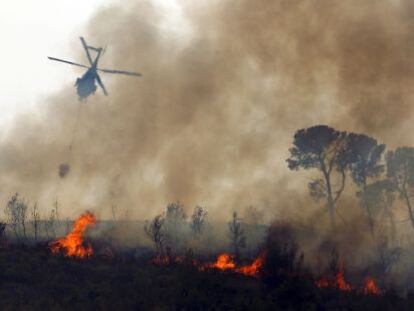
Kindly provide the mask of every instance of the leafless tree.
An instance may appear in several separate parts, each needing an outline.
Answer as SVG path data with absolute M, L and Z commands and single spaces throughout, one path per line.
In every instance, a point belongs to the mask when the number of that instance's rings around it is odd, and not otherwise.
M 54 204 L 51 211 L 50 212 L 49 218 L 45 220 L 44 225 L 45 230 L 47 238 L 53 237 L 51 238 L 56 238 L 56 234 L 57 214 L 57 204 Z
M 144 228 L 145 232 L 150 239 L 154 243 L 156 250 L 158 256 L 162 256 L 164 252 L 164 247 L 165 237 L 164 230 L 165 218 L 161 215 L 157 215 L 151 222 L 147 222 Z
M 191 220 L 190 227 L 195 236 L 198 237 L 202 234 L 206 224 L 207 218 L 207 213 L 206 209 L 200 206 L 196 206 L 191 217 Z
M 0 247 L 3 248 L 3 249 L 8 247 L 8 243 L 6 233 L 6 223 L 2 222 L 0 222 Z
M 184 228 L 184 223 L 186 219 L 186 215 L 183 207 L 180 202 L 174 202 L 176 203 L 171 203 L 167 206 L 165 214 L 165 229 L 167 242 L 169 247 L 173 250 L 178 250 L 182 246 L 182 242 L 179 238 L 184 236 L 183 232 Z
M 232 246 L 234 251 L 235 259 L 239 258 L 240 254 L 240 249 L 245 247 L 246 245 L 246 240 L 243 228 L 242 227 L 242 223 L 240 218 L 238 218 L 237 212 L 233 212 L 232 220 L 229 223 L 229 233 L 231 241 Z
M 38 209 L 37 203 L 35 203 L 32 209 L 31 215 L 32 219 L 32 224 L 35 241 L 37 241 L 38 237 L 39 229 L 40 215 Z
M 61 224 L 60 223 L 59 214 L 59 206 L 58 201 L 56 198 L 54 205 L 54 217 L 57 225 Z
M 264 238 L 264 231 L 261 235 L 261 226 L 263 223 L 264 216 L 262 211 L 253 206 L 249 206 L 244 212 L 244 216 L 243 218 L 245 225 L 246 236 L 247 238 L 246 246 L 249 254 L 252 255 L 257 252 L 257 250 L 260 246 L 260 242 L 262 242 Z
M 43 222 L 43 223 L 45 234 L 47 239 L 50 239 L 49 226 L 50 228 L 49 221 L 50 220 L 46 219 Z
M 111 207 L 111 211 L 112 217 L 114 222 L 116 222 L 117 218 L 116 216 L 118 208 L 116 204 L 112 204 Z
M 8 202 L 5 209 L 5 213 L 7 217 L 7 221 L 11 227 L 17 239 L 21 239 L 22 237 L 26 238 L 26 227 L 27 211 L 28 207 L 22 199 L 20 199 L 17 192 Z

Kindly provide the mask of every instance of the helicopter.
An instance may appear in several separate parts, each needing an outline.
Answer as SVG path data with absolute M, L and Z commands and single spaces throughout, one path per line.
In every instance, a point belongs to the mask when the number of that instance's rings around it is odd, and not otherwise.
M 108 93 L 98 73 L 99 72 L 128 75 L 131 76 L 142 76 L 141 73 L 125 71 L 121 70 L 117 70 L 98 68 L 98 63 L 100 58 L 105 50 L 102 48 L 98 48 L 88 45 L 83 37 L 79 37 L 85 50 L 89 62 L 89 66 L 84 65 L 70 61 L 48 56 L 48 59 L 65 63 L 80 67 L 87 68 L 87 71 L 79 78 L 77 78 L 75 85 L 80 101 L 82 101 L 92 94 L 96 93 L 97 86 L 95 82 L 100 86 L 103 92 L 107 97 Z M 93 60 L 91 56 L 90 50 L 96 52 L 96 56 Z

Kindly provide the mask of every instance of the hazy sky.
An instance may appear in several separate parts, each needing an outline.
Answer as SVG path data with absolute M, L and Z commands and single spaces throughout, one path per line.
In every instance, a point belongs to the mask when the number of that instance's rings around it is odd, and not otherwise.
M 39 200 L 46 210 L 56 197 L 70 209 L 70 217 L 90 206 L 105 213 L 112 202 L 124 206 L 135 206 L 134 216 L 142 219 L 157 213 L 166 203 L 179 200 L 187 205 L 204 204 L 218 217 L 228 217 L 233 209 L 249 205 L 265 206 L 268 211 L 302 210 L 303 204 L 308 204 L 307 179 L 289 171 L 285 163 L 295 130 L 318 124 L 326 124 L 341 130 L 366 133 L 387 144 L 388 148 L 413 144 L 412 132 L 414 64 L 412 60 L 414 24 L 411 16 L 414 10 L 411 0 L 402 1 L 397 5 L 391 0 L 366 3 L 359 0 L 281 1 L 257 0 L 253 9 L 250 0 L 207 0 L 197 1 L 175 0 L 116 0 L 56 2 L 19 0 L 0 6 L 0 29 L 4 43 L 1 51 L 0 124 L 0 203 L 17 191 L 30 201 Z M 78 104 L 74 81 L 83 73 L 82 69 L 47 60 L 49 55 L 79 62 L 87 62 L 79 39 L 80 34 L 92 45 L 108 47 L 100 66 L 142 72 L 144 77 L 135 79 L 114 75 L 101 76 L 111 95 L 105 98 L 99 90 L 84 107 L 74 150 L 67 152 L 73 133 Z M 4 126 L 17 112 L 29 109 L 40 113 L 22 115 L 10 122 L 14 127 L 5 133 Z M 57 170 L 62 163 L 69 163 L 72 171 L 61 181 Z M 137 197 L 141 205 L 135 207 Z
M 58 90 L 64 84 L 75 78 L 75 73 L 70 66 L 60 66 L 47 60 L 46 55 L 52 55 L 64 58 L 70 58 L 74 53 L 69 48 L 74 39 L 81 35 L 82 27 L 99 6 L 107 5 L 111 0 L 90 0 L 86 1 L 76 0 L 66 1 L 43 0 L 39 1 L 23 0 L 6 1 L 2 0 L 0 10 L 0 37 L 3 43 L 0 52 L 0 64 L 1 68 L 0 85 L 0 127 L 18 111 L 32 107 L 40 97 Z
M 78 75 L 82 73 L 79 69 L 53 63 L 46 58 L 48 55 L 81 62 L 82 60 L 77 59 L 82 48 L 77 40 L 83 33 L 88 21 L 99 8 L 115 3 L 119 6 L 122 1 L 110 0 L 90 0 L 86 1 L 76 0 L 43 0 L 39 1 L 27 0 L 18 0 L 10 1 L 0 0 L 0 37 L 3 43 L 0 52 L 0 64 L 1 68 L 0 85 L 0 129 L 18 112 L 34 106 L 42 97 L 57 91 L 65 85 L 73 83 Z M 168 11 L 171 16 L 175 15 L 177 6 L 175 0 L 156 0 L 152 3 L 169 7 Z

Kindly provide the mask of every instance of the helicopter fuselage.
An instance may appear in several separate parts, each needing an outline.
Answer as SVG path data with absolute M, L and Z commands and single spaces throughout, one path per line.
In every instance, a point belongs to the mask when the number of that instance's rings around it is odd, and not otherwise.
M 102 68 L 98 68 L 98 62 L 101 56 L 105 50 L 100 47 L 98 48 L 88 45 L 87 44 L 83 37 L 79 37 L 85 50 L 89 65 L 85 65 L 66 60 L 48 56 L 48 59 L 65 63 L 79 67 L 87 68 L 87 71 L 80 77 L 76 79 L 75 87 L 77 88 L 77 92 L 80 102 L 84 100 L 92 94 L 96 92 L 98 86 L 101 88 L 105 96 L 109 95 L 106 89 L 98 72 L 101 72 L 113 74 L 122 74 L 132 76 L 141 76 L 140 73 L 121 70 L 108 69 Z M 95 57 L 96 58 L 92 58 L 90 51 L 96 52 Z
M 84 100 L 85 99 L 90 95 L 95 93 L 97 88 L 95 81 L 96 81 L 96 71 L 94 67 L 88 69 L 84 75 L 76 80 L 75 86 L 77 87 L 77 92 L 80 100 Z

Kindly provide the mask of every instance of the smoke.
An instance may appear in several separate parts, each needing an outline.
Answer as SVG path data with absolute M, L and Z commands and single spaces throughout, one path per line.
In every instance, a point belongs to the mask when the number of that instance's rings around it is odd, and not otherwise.
M 306 190 L 307 176 L 288 171 L 285 162 L 294 132 L 298 129 L 317 124 L 328 124 L 342 130 L 366 132 L 392 148 L 401 144 L 411 144 L 413 65 L 414 37 L 413 6 L 410 0 L 367 1 L 241 0 L 240 1 L 180 2 L 180 14 L 173 28 L 169 12 L 151 1 L 134 1 L 100 9 L 90 22 L 84 34 L 89 44 L 96 46 L 109 44 L 100 66 L 143 72 L 143 78 L 101 75 L 110 93 L 106 99 L 100 91 L 82 104 L 78 130 L 70 153 L 68 147 L 72 138 L 78 102 L 74 89 L 67 84 L 60 93 L 52 95 L 37 106 L 38 111 L 18 117 L 14 126 L 0 142 L 0 185 L 2 199 L 17 191 L 31 200 L 39 201 L 44 211 L 58 198 L 65 214 L 72 218 L 86 207 L 103 217 L 110 217 L 110 205 L 117 204 L 121 212 L 137 218 L 148 218 L 159 212 L 168 202 L 180 200 L 188 207 L 203 203 L 213 218 L 227 219 L 232 211 L 255 205 L 272 218 L 287 214 L 304 216 L 312 210 Z M 58 166 L 66 162 L 71 171 L 59 169 L 64 179 L 58 177 Z

